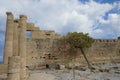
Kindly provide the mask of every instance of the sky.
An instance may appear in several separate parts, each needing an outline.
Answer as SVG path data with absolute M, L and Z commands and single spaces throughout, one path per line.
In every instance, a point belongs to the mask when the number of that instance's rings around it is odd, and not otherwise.
M 24 14 L 28 16 L 27 21 L 35 23 L 35 26 L 40 27 L 41 30 L 54 30 L 58 33 L 64 35 L 69 32 L 80 32 L 89 33 L 90 36 L 94 38 L 118 38 L 116 37 L 120 36 L 120 0 L 0 0 L 0 62 L 3 58 L 4 42 L 5 38 L 6 22 L 6 12 L 9 11 L 13 13 L 15 19 L 19 18 L 20 13 L 21 14 Z

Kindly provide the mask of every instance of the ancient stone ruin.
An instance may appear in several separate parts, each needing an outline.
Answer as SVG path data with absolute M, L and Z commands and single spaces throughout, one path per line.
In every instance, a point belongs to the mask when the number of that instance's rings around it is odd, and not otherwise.
M 27 78 L 28 73 L 27 68 L 32 69 L 39 69 L 43 67 L 43 66 L 50 67 L 54 65 L 60 65 L 62 69 L 63 65 L 66 67 L 70 67 L 73 60 L 75 64 L 75 66 L 85 66 L 87 65 L 85 60 L 80 51 L 78 50 L 76 50 L 70 51 L 65 43 L 61 42 L 60 40 L 62 36 L 55 32 L 50 30 L 41 30 L 37 27 L 35 27 L 34 23 L 28 23 L 27 21 L 27 17 L 24 15 L 20 15 L 19 19 L 15 19 L 14 21 L 14 17 L 12 13 L 7 11 L 6 33 L 5 39 L 4 56 L 4 65 L 8 66 L 7 67 L 7 70 L 8 76 L 7 80 L 26 80 Z M 116 63 L 120 62 L 120 39 L 118 36 L 118 39 L 95 39 L 95 41 L 92 45 L 92 47 L 85 49 L 85 52 L 89 60 L 92 65 L 102 64 L 109 63 Z M 66 54 L 71 53 L 76 53 L 71 56 L 75 56 L 74 61 L 73 58 Z M 27 38 L 26 34 L 28 33 L 29 31 L 29 38 Z

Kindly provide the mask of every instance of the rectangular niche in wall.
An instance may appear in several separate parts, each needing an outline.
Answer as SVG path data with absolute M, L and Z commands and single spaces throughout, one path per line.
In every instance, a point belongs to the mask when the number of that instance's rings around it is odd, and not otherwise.
M 31 37 L 31 31 L 26 31 L 26 36 L 29 40 Z

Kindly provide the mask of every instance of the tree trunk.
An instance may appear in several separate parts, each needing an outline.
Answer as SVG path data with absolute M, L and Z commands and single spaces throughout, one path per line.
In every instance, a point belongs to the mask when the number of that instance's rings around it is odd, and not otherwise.
M 91 69 L 92 68 L 87 58 L 85 53 L 84 52 L 83 48 L 80 48 L 81 51 L 88 65 L 88 67 L 91 71 Z

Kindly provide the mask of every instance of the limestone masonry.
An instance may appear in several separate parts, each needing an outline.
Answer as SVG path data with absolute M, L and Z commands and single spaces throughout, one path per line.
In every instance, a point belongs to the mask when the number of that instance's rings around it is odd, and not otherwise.
M 63 42 L 62 42 L 59 40 L 63 37 L 62 36 L 55 32 L 50 30 L 41 30 L 37 27 L 35 27 L 34 23 L 28 23 L 27 21 L 27 17 L 24 15 L 20 15 L 19 19 L 15 19 L 14 21 L 14 17 L 13 14 L 11 12 L 7 12 L 6 32 L 5 40 L 4 57 L 4 66 L 5 64 L 8 68 L 8 80 L 26 80 L 27 75 L 27 71 L 26 67 L 28 67 L 32 69 L 37 69 L 43 67 L 41 66 L 50 65 L 54 65 L 56 64 L 63 65 L 66 67 L 71 67 L 73 60 L 75 64 L 75 66 L 85 66 L 87 65 L 86 62 L 84 58 L 79 50 L 70 50 L 67 45 Z M 120 62 L 120 37 L 117 38 L 119 39 L 95 39 L 95 41 L 90 48 L 85 49 L 85 52 L 90 62 L 90 64 L 94 65 L 108 63 L 116 63 Z M 28 33 L 29 33 L 29 37 L 28 39 L 26 35 Z M 75 54 L 71 54 L 72 56 L 72 57 L 69 55 L 67 54 L 73 53 Z M 15 76 L 16 78 L 16 79 L 14 78 Z

